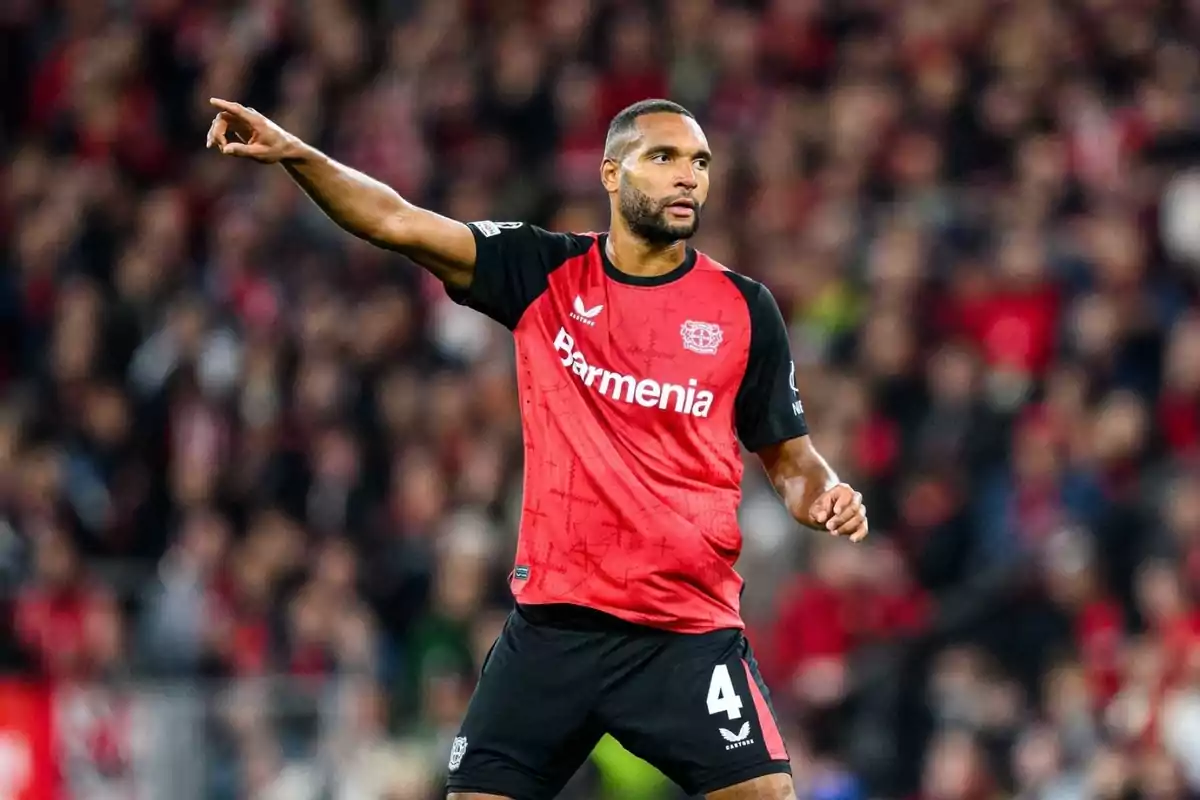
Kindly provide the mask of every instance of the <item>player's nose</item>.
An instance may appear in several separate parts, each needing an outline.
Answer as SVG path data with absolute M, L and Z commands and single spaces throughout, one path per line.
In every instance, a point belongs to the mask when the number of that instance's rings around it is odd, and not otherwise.
M 698 184 L 698 180 L 694 169 L 689 169 L 677 176 L 675 183 L 676 187 L 691 190 L 697 188 Z

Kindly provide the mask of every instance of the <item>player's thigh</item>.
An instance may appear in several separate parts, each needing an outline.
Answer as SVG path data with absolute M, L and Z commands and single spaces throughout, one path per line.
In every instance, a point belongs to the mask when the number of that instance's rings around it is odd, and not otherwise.
M 588 756 L 603 733 L 592 715 L 599 679 L 595 649 L 587 634 L 534 626 L 515 612 L 508 619 L 487 660 L 450 753 L 447 784 L 448 796 L 517 798 L 523 800 L 554 798 Z
M 788 757 L 770 701 L 748 644 L 741 632 L 727 630 L 696 636 L 674 637 L 600 699 L 601 715 L 613 736 L 632 752 L 656 766 L 690 794 L 703 794 L 751 783 L 753 790 L 773 791 L 784 779 L 755 780 L 780 775 L 791 776 Z
M 708 792 L 705 796 L 706 800 L 795 800 L 796 796 L 792 775 L 785 773 L 777 773 L 763 776 L 722 789 Z

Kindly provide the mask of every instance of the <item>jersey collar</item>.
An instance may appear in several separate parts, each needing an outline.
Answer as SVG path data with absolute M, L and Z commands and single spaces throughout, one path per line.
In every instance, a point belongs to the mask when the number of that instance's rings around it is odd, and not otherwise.
M 659 286 L 673 282 L 685 276 L 695 265 L 697 258 L 697 251 L 690 246 L 686 247 L 684 260 L 680 265 L 666 273 L 654 276 L 636 276 L 625 273 L 614 266 L 607 255 L 607 240 L 608 236 L 605 232 L 597 237 L 597 244 L 605 273 L 611 279 L 620 283 L 637 286 L 648 287 Z

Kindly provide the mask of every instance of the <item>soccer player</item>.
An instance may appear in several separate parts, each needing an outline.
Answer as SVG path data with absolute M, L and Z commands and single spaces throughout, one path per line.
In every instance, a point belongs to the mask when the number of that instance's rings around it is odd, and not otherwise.
M 724 800 L 794 798 L 789 760 L 738 613 L 742 580 L 733 568 L 742 544 L 737 518 L 743 466 L 738 442 L 757 454 L 788 509 L 801 524 L 859 542 L 869 531 L 861 495 L 839 480 L 809 439 L 784 323 L 770 291 L 690 247 L 708 192 L 711 155 L 702 129 L 688 110 L 664 99 L 638 102 L 612 119 L 599 174 L 611 206 L 611 231 L 599 234 L 553 233 L 521 222 L 457 222 L 411 204 L 387 186 L 334 161 L 250 108 L 214 98 L 218 110 L 207 143 L 224 154 L 281 165 L 339 226 L 373 244 L 401 253 L 440 278 L 453 300 L 479 310 L 513 331 L 525 449 L 524 505 L 511 588 L 517 604 L 487 660 L 449 759 L 449 798 L 535 800 L 554 798 L 606 731 L 691 793 Z

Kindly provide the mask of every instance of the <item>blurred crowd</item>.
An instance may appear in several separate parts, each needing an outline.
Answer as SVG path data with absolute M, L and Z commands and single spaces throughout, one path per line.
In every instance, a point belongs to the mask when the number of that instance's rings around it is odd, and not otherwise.
M 517 219 L 560 230 L 605 230 L 608 204 L 596 180 L 606 124 L 615 111 L 643 97 L 670 97 L 697 113 L 717 157 L 697 247 L 771 287 L 791 325 L 799 386 L 818 447 L 867 498 L 874 537 L 861 547 L 797 530 L 754 467 L 746 470 L 745 617 L 791 743 L 799 796 L 816 800 L 1064 800 L 1191 797 L 1200 792 L 1200 31 L 1200 2 L 1173 0 L 6 0 L 0 7 L 0 593 L 0 661 L 11 673 L 63 687 L 98 687 L 81 708 L 76 797 L 102 797 L 131 759 L 114 737 L 119 698 L 151 686 L 182 686 L 202 700 L 203 798 L 433 798 L 481 659 L 511 603 L 506 588 L 521 492 L 521 432 L 507 336 L 409 264 L 341 234 L 278 170 L 204 152 L 210 95 L 239 100 L 417 202 L 462 220 Z M 567 791 L 572 799 L 653 800 L 672 792 L 619 757 L 596 757 Z

